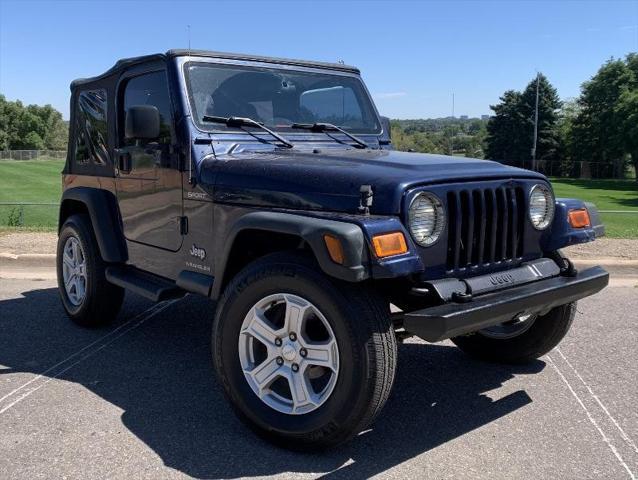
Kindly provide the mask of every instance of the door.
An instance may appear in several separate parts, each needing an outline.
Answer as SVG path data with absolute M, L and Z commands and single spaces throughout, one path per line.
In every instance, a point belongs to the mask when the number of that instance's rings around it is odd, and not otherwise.
M 182 212 L 182 182 L 178 156 L 172 147 L 174 132 L 172 124 L 172 111 L 166 72 L 162 70 L 138 75 L 120 83 L 120 90 L 118 96 L 119 147 L 116 153 L 117 162 L 116 183 L 118 201 L 122 218 L 125 237 L 129 240 L 177 252 L 181 246 L 182 238 L 180 223 Z M 150 105 L 156 107 L 160 115 L 160 137 L 146 140 L 125 138 L 125 128 L 126 114 L 131 106 Z

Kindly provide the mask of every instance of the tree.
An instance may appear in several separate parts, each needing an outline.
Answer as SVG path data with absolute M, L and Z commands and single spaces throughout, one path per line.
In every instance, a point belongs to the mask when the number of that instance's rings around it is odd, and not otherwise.
M 638 70 L 638 61 L 635 54 L 627 56 L 627 62 L 619 59 L 612 59 L 605 63 L 591 79 L 583 84 L 582 91 L 579 101 L 580 112 L 574 122 L 573 135 L 574 153 L 580 160 L 592 162 L 600 162 L 612 168 L 619 177 L 624 173 L 628 145 L 626 139 L 625 116 L 631 108 L 631 98 L 625 94 L 625 101 L 620 100 L 625 92 L 636 88 L 636 74 Z M 600 169 L 592 171 L 594 175 L 600 175 Z M 622 102 L 630 102 L 621 107 Z
M 636 179 L 638 182 L 638 53 L 631 53 L 626 56 L 625 62 L 630 75 L 626 86 L 619 99 L 618 105 L 616 107 L 616 113 L 619 118 L 623 149 L 630 155 L 636 174 Z
M 619 119 L 619 129 L 622 148 L 630 155 L 636 172 L 638 172 L 638 89 L 626 89 L 620 96 L 615 109 L 615 113 Z
M 561 105 L 557 92 L 544 75 L 540 74 L 530 82 L 522 93 L 512 90 L 506 91 L 500 99 L 500 104 L 489 107 L 496 113 L 490 119 L 487 126 L 486 151 L 486 157 L 491 159 L 519 162 L 530 160 L 533 143 L 534 121 L 536 98 L 537 77 L 539 94 L 538 122 L 537 159 L 546 160 L 554 160 L 558 158 L 559 138 L 556 126 L 558 117 L 557 112 Z
M 30 150 L 41 150 L 45 148 L 45 143 L 38 133 L 34 131 L 29 131 L 24 137 L 21 143 L 21 149 Z
M 3 150 L 10 149 L 18 141 L 18 127 L 23 106 L 19 101 L 15 102 L 7 102 L 4 96 L 0 94 L 0 147 Z
M 394 146 L 397 150 L 406 151 L 424 152 L 435 153 L 440 153 L 439 149 L 432 141 L 426 133 L 415 131 L 409 133 L 401 127 L 400 123 L 394 120 L 391 125 L 392 139 Z
M 521 116 L 525 121 L 521 128 L 521 142 L 524 146 L 529 147 L 530 157 L 533 145 L 533 138 L 537 81 L 539 94 L 538 111 L 538 130 L 536 156 L 538 160 L 558 160 L 559 137 L 557 129 L 558 111 L 562 104 L 555 89 L 544 75 L 539 73 L 537 78 L 529 82 L 521 97 Z
M 485 153 L 487 158 L 498 160 L 520 160 L 529 158 L 528 152 L 525 152 L 525 146 L 521 141 L 521 128 L 525 128 L 525 120 L 521 115 L 522 94 L 513 90 L 508 90 L 500 98 L 500 103 L 489 107 L 496 113 L 488 121 Z
M 483 146 L 486 133 L 487 120 L 476 118 L 461 118 L 447 117 L 445 118 L 401 120 L 392 120 L 391 124 L 393 145 L 397 150 L 452 155 L 462 155 L 475 158 L 483 158 Z
M 34 105 L 24 106 L 20 101 L 10 102 L 4 96 L 0 94 L 0 150 L 17 149 L 44 149 L 61 150 L 66 149 L 68 138 L 68 126 L 64 121 L 61 114 L 50 105 L 40 106 Z
M 575 148 L 573 140 L 573 135 L 574 123 L 580 112 L 580 107 L 577 99 L 570 99 L 563 102 L 561 110 L 559 112 L 556 127 L 559 145 L 557 155 L 560 160 L 560 170 L 551 172 L 555 175 L 558 174 L 561 176 L 572 176 L 575 172 L 574 168 L 575 152 Z

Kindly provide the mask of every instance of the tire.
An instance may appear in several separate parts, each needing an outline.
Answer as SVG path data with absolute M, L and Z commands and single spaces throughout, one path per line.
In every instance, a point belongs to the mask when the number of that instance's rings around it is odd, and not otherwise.
M 80 325 L 88 327 L 95 327 L 107 324 L 117 317 L 123 301 L 125 292 L 123 288 L 113 285 L 106 280 L 105 273 L 106 264 L 101 257 L 89 218 L 86 214 L 77 214 L 69 217 L 62 226 L 58 240 L 56 257 L 58 286 L 62 303 L 67 314 L 72 321 Z M 74 244 L 79 252 L 78 258 L 84 261 L 85 278 L 78 280 L 79 275 L 75 275 L 70 284 L 78 281 L 84 285 L 84 295 L 79 295 L 79 286 L 72 287 L 69 292 L 65 286 L 65 257 L 65 247 L 72 248 Z M 83 268 L 79 267 L 76 271 L 81 272 Z
M 450 339 L 464 352 L 475 358 L 492 362 L 516 364 L 527 363 L 544 355 L 556 347 L 568 332 L 574 319 L 576 308 L 576 302 L 554 308 L 544 315 L 535 317 L 532 324 L 520 334 L 506 338 L 495 338 L 489 337 L 479 331 L 468 335 L 455 337 Z
M 306 451 L 325 449 L 347 441 L 373 422 L 388 398 L 394 381 L 397 353 L 396 341 L 387 303 L 370 289 L 359 285 L 337 281 L 323 274 L 312 258 L 294 252 L 269 254 L 247 266 L 227 286 L 218 305 L 213 327 L 213 361 L 218 378 L 229 401 L 240 418 L 262 437 L 284 448 Z M 317 391 L 310 391 L 309 397 L 318 397 L 323 402 L 298 408 L 290 388 L 291 380 L 284 379 L 291 397 L 289 405 L 284 402 L 276 403 L 275 384 L 270 385 L 264 401 L 252 387 L 242 368 L 242 327 L 253 307 L 264 299 L 278 298 L 282 294 L 286 296 L 284 311 L 288 308 L 289 300 L 307 301 L 319 314 L 312 313 L 305 322 L 317 322 L 320 316 L 334 335 L 338 355 L 328 357 L 339 361 L 335 370 L 319 367 L 319 371 L 330 376 L 329 386 L 336 371 L 336 379 L 328 396 L 315 395 Z M 270 342 L 284 364 L 277 371 L 283 375 L 287 368 L 294 368 Z M 300 371 L 313 372 L 313 366 L 305 367 L 304 359 L 300 359 Z M 300 332 L 297 342 L 307 342 L 308 323 L 305 333 Z M 273 300 L 267 313 L 273 313 L 279 303 Z M 286 343 L 289 339 L 284 320 L 282 335 Z

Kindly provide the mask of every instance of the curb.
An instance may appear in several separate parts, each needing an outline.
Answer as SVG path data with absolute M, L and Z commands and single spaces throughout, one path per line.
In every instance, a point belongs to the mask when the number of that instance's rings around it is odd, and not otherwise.
M 44 268 L 50 267 L 55 269 L 55 264 L 56 254 L 22 254 L 18 255 L 6 252 L 2 252 L 0 255 L 0 267 L 23 268 L 33 267 Z
M 601 257 L 597 258 L 571 258 L 570 260 L 575 264 L 579 264 L 583 266 L 608 265 L 613 266 L 617 266 L 638 267 L 638 260 L 627 259 L 623 258 L 609 257 Z
M 601 266 L 611 274 L 615 276 L 634 275 L 638 275 L 638 260 L 620 259 L 616 258 L 605 257 L 597 259 L 573 259 L 572 262 L 577 269 L 583 269 L 595 266 Z
M 50 268 L 55 268 L 55 254 L 20 254 L 18 255 L 6 252 L 0 253 L 0 268 L 21 269 L 35 268 L 39 269 Z M 615 275 L 638 275 L 638 260 L 627 259 L 611 257 L 602 257 L 595 259 L 572 259 L 575 267 L 581 269 L 599 265 Z

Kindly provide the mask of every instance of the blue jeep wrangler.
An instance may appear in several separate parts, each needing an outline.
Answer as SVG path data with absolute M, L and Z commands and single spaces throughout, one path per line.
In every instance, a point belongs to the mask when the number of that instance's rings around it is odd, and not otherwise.
M 604 232 L 594 206 L 575 199 L 555 199 L 551 185 L 542 174 L 483 160 L 393 151 L 388 119 L 380 117 L 356 68 L 344 65 L 203 51 L 170 50 L 166 53 L 122 60 L 100 76 L 73 81 L 69 148 L 59 217 L 58 274 L 60 297 L 71 320 L 86 326 L 101 325 L 117 316 L 126 289 L 158 302 L 192 293 L 216 300 L 212 333 L 212 355 L 218 379 L 237 414 L 261 435 L 290 448 L 317 450 L 346 441 L 367 427 L 380 412 L 391 391 L 397 360 L 397 341 L 413 334 L 431 342 L 449 339 L 471 356 L 496 362 L 526 362 L 544 355 L 561 341 L 574 319 L 576 301 L 605 288 L 609 275 L 599 267 L 578 272 L 560 252 L 561 247 L 593 240 Z

